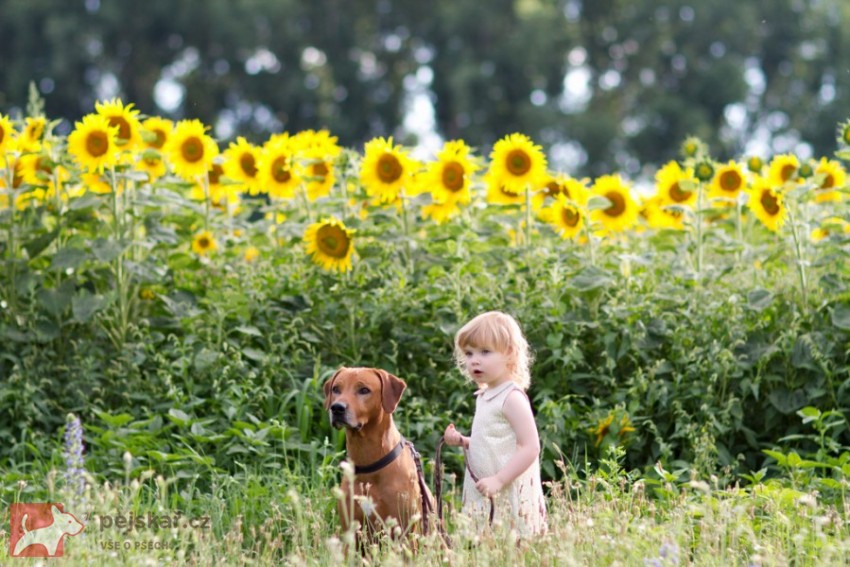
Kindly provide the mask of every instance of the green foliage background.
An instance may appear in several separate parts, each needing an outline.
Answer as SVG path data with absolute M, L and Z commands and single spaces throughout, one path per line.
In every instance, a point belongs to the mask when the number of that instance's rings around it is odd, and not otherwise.
M 74 200 L 57 216 L 50 206 L 27 209 L 17 219 L 30 260 L 14 259 L 14 289 L 10 259 L 0 277 L 7 302 L 0 314 L 0 463 L 11 472 L 60 465 L 59 442 L 67 411 L 80 415 L 87 430 L 87 468 L 106 477 L 123 474 L 122 454 L 131 451 L 137 472 L 149 468 L 204 482 L 213 469 L 231 473 L 243 469 L 309 471 L 340 456 L 342 436 L 330 428 L 322 407 L 321 383 L 341 364 L 383 367 L 408 381 L 408 389 L 396 417 L 401 429 L 428 457 L 449 421 L 468 429 L 472 416 L 472 388 L 452 366 L 452 334 L 470 317 L 488 308 L 509 311 L 520 320 L 536 354 L 531 395 L 544 447 L 544 475 L 556 478 L 558 459 L 580 469 L 597 461 L 609 444 L 625 444 L 624 466 L 651 472 L 659 461 L 666 469 L 740 474 L 761 468 L 770 460 L 761 452 L 782 438 L 806 431 L 795 412 L 805 406 L 844 412 L 850 403 L 848 372 L 849 299 L 846 236 L 835 235 L 810 250 L 812 284 L 806 304 L 798 293 L 790 241 L 765 232 L 752 218 L 745 221 L 745 242 L 735 242 L 731 221 L 717 220 L 708 231 L 705 275 L 695 278 L 693 241 L 683 232 L 645 233 L 598 243 L 592 262 L 589 247 L 562 241 L 540 224 L 529 248 L 512 246 L 509 231 L 520 217 L 517 208 L 473 208 L 462 218 L 443 226 L 420 223 L 406 236 L 397 210 L 376 210 L 364 220 L 352 220 L 358 257 L 353 272 L 342 276 L 322 272 L 304 255 L 301 234 L 314 211 L 295 208 L 273 238 L 266 219 L 252 220 L 248 209 L 236 223 L 242 235 L 225 240 L 219 253 L 206 260 L 189 252 L 190 237 L 201 210 L 169 185 L 124 192 L 129 218 L 141 228 L 129 242 L 110 237 L 111 195 L 90 194 Z M 637 431 L 620 436 L 614 426 L 598 446 L 594 429 L 611 413 L 628 417 Z M 127 260 L 128 287 L 117 286 L 114 263 L 119 255 Z M 845 426 L 827 432 L 837 447 L 850 445 Z M 245 262 L 242 252 L 251 243 L 262 251 L 257 262 Z M 804 447 L 814 450 L 816 443 L 801 436 Z M 332 199 L 320 206 L 333 209 L 340 202 Z

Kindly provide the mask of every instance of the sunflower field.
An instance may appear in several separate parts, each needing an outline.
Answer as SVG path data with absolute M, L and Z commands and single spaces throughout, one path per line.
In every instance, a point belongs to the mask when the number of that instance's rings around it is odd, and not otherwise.
M 530 394 L 541 436 L 543 475 L 549 481 L 601 471 L 638 477 L 661 492 L 671 483 L 712 476 L 719 487 L 783 477 L 842 503 L 850 472 L 850 435 L 845 414 L 850 405 L 850 191 L 843 161 L 850 159 L 850 123 L 839 125 L 836 154 L 808 159 L 789 154 L 718 161 L 696 137 L 682 141 L 679 160 L 659 165 L 652 183 L 639 184 L 616 172 L 588 180 L 550 170 L 543 149 L 520 132 L 504 136 L 486 156 L 465 140 L 450 140 L 427 162 L 391 138 L 374 138 L 362 148 L 344 148 L 329 131 L 281 132 L 256 145 L 241 137 L 224 147 L 199 120 L 169 121 L 116 99 L 101 102 L 63 137 L 35 100 L 22 117 L 0 116 L 0 480 L 8 492 L 45 491 L 31 479 L 63 467 L 63 438 L 69 413 L 82 421 L 88 481 L 141 482 L 159 474 L 173 481 L 172 506 L 217 491 L 219 475 L 273 475 L 296 487 L 311 480 L 332 487 L 345 438 L 330 427 L 322 406 L 322 383 L 340 366 L 381 366 L 409 384 L 395 418 L 402 433 L 417 444 L 431 472 L 433 449 L 448 422 L 468 431 L 473 412 L 472 389 L 452 363 L 452 335 L 470 317 L 491 308 L 511 312 L 520 321 L 535 353 Z M 461 455 L 450 455 L 446 470 L 461 473 Z M 251 482 L 238 489 L 250 500 Z

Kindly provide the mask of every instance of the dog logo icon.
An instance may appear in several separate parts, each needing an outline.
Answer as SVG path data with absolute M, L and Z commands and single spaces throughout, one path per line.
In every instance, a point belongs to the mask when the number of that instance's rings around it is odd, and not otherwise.
M 62 503 L 18 503 L 11 505 L 10 524 L 10 556 L 15 557 L 61 557 L 64 553 L 64 535 L 74 536 L 82 532 L 85 526 L 72 514 L 64 512 Z

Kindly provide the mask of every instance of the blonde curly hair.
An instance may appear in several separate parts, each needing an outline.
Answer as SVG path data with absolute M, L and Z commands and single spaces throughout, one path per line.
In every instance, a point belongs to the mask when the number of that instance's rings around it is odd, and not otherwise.
M 464 350 L 470 347 L 474 348 L 487 349 L 500 353 L 508 357 L 508 365 L 512 379 L 521 389 L 527 390 L 531 381 L 530 371 L 533 361 L 533 356 L 527 341 L 516 319 L 510 315 L 499 311 L 490 311 L 478 315 L 464 325 L 456 334 L 454 342 L 454 355 L 455 363 L 462 373 L 466 375 Z

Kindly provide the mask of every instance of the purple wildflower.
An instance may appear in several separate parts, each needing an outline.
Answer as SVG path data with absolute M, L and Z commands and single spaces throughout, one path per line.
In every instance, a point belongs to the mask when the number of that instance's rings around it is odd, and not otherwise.
M 68 414 L 65 428 L 63 450 L 63 456 L 65 463 L 64 479 L 65 485 L 74 496 L 82 496 L 85 486 L 84 471 L 84 458 L 83 429 L 79 418 L 73 414 Z

